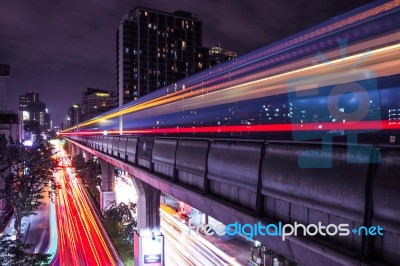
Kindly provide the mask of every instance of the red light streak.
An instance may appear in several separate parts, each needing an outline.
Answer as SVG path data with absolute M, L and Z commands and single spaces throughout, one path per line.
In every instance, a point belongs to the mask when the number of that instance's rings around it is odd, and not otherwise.
M 340 123 L 336 122 L 312 123 L 265 124 L 261 125 L 246 125 L 224 126 L 187 127 L 162 128 L 156 129 L 135 129 L 122 131 L 123 134 L 163 134 L 168 133 L 172 134 L 197 133 L 218 133 L 251 132 L 261 133 L 278 132 L 316 131 L 322 132 L 336 130 L 344 130 L 353 131 L 364 130 L 368 131 L 371 130 L 375 131 L 386 130 L 396 130 L 400 129 L 400 123 L 395 124 L 391 121 L 387 120 L 379 120 L 377 121 L 364 121 Z M 98 131 L 86 131 L 65 133 L 61 133 L 61 135 L 102 135 L 104 131 L 100 130 Z M 106 132 L 109 135 L 117 135 L 121 132 L 118 130 L 111 130 Z

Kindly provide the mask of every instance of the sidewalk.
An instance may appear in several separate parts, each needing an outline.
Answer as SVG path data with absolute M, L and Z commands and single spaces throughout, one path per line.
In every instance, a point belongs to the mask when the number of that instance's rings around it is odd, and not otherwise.
M 26 217 L 23 217 L 21 223 L 21 233 L 20 240 L 27 244 L 33 244 L 27 251 L 29 253 L 45 253 L 48 251 L 50 238 L 50 199 L 47 197 L 45 197 L 42 204 L 35 213 L 37 213 Z M 16 232 L 14 226 L 15 220 L 12 216 L 10 221 L 4 230 L 3 235 L 10 235 L 11 240 L 16 238 Z M 48 193 L 46 190 L 44 193 Z
M 11 222 L 13 215 L 14 212 L 12 208 L 8 208 L 2 215 L 1 219 L 0 230 L 0 236 L 4 235 L 5 233 L 6 228 L 8 227 Z
M 33 246 L 26 251 L 33 253 L 46 253 L 49 247 L 50 233 L 50 200 L 47 196 L 42 199 L 43 203 L 37 210 L 35 215 L 31 215 L 22 219 L 23 222 L 29 223 L 28 230 L 24 240 L 26 244 L 33 244 Z M 49 192 L 45 191 L 46 195 Z

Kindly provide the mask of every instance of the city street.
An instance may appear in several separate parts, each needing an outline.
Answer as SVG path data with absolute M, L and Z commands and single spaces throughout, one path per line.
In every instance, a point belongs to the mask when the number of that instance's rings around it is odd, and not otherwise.
M 165 265 L 175 266 L 176 265 L 244 265 L 249 261 L 251 252 L 249 243 L 237 240 L 224 243 L 224 240 L 213 236 L 203 236 L 193 233 L 189 236 L 187 225 L 181 222 L 177 217 L 177 212 L 166 205 L 161 204 L 160 209 L 161 227 L 161 231 L 164 235 L 165 243 Z M 130 178 L 126 176 L 117 176 L 115 186 L 117 202 L 136 202 L 137 198 L 136 190 Z M 210 239 L 219 245 L 224 246 L 237 256 L 241 257 L 240 261 L 229 255 L 211 242 Z M 247 261 L 244 257 L 247 255 Z
M 72 172 L 72 168 L 68 167 L 68 163 L 64 158 L 62 170 L 58 171 L 58 182 L 60 187 L 58 196 L 56 196 L 56 206 L 59 238 L 58 253 L 52 265 L 118 265 L 118 260 L 110 247 L 109 243 L 106 239 L 92 208 L 91 204 L 81 183 L 77 180 Z

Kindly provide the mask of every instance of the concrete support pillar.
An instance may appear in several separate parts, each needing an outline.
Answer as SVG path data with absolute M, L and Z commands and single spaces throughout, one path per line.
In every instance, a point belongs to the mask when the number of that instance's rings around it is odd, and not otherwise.
M 149 256 L 160 265 L 165 265 L 164 260 L 164 237 L 160 232 L 160 190 L 155 188 L 141 180 L 134 177 L 132 179 L 138 193 L 137 208 L 137 229 L 134 234 L 134 264 L 140 266 L 147 265 Z
M 207 218 L 209 218 L 208 214 L 202 213 L 201 216 L 201 223 L 204 224 L 209 224 L 209 219 Z
M 101 176 L 102 180 L 101 185 L 101 190 L 104 191 L 114 191 L 115 179 L 114 181 L 115 170 L 115 166 L 107 162 L 100 158 L 98 159 L 101 166 L 101 170 L 102 172 Z
M 137 231 L 149 229 L 158 230 L 160 229 L 160 196 L 161 192 L 157 189 L 137 178 L 133 178 L 133 182 L 136 188 L 138 194 L 137 209 Z
M 70 147 L 70 152 L 71 160 L 76 154 L 76 146 L 70 143 L 69 145 Z
M 106 210 L 107 208 L 111 206 L 110 204 L 115 201 L 115 191 L 114 193 L 115 179 L 114 177 L 115 173 L 115 167 L 107 162 L 99 158 L 99 162 L 101 166 L 101 170 L 102 172 L 101 176 L 102 180 L 101 184 L 100 203 L 100 207 L 102 211 Z
M 83 151 L 83 156 L 86 163 L 87 161 L 93 159 L 93 154 L 91 154 L 91 153 L 84 150 Z
M 80 147 L 78 147 L 77 145 L 76 150 L 76 155 L 78 155 L 84 152 L 83 151 Z

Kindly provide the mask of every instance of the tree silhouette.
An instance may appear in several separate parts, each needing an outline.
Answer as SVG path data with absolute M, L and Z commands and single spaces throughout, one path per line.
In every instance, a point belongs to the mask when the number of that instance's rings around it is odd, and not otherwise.
M 49 182 L 53 180 L 52 170 L 54 166 L 52 159 L 52 148 L 45 142 L 37 142 L 31 147 L 26 147 L 12 139 L 8 141 L 2 136 L 0 136 L 0 175 L 3 185 L 0 191 L 0 199 L 3 199 L 7 206 L 13 208 L 15 221 L 14 226 L 16 233 L 16 240 L 12 240 L 7 236 L 0 236 L 0 265 L 41 265 L 44 263 L 48 263 L 49 255 L 39 253 L 33 254 L 26 253 L 26 249 L 32 246 L 19 240 L 21 232 L 21 221 L 23 217 L 33 214 L 41 204 L 41 200 L 45 195 L 45 189 Z M 56 192 L 55 183 L 51 182 L 54 191 Z M 49 197 L 53 196 L 51 190 L 49 190 Z
M 133 243 L 133 236 L 134 230 L 137 226 L 136 211 L 136 204 L 131 202 L 125 203 L 122 202 L 118 204 L 114 201 L 105 212 L 105 218 L 112 221 L 117 223 L 120 229 L 121 234 L 124 241 L 128 243 Z
M 3 139 L 0 143 L 3 146 L 0 153 L 1 164 L 1 176 L 3 183 L 3 188 L 0 189 L 0 199 L 4 200 L 6 204 L 14 209 L 14 216 L 15 222 L 14 226 L 16 231 L 17 239 L 20 237 L 21 229 L 21 221 L 23 217 L 28 216 L 35 213 L 35 212 L 41 204 L 41 200 L 44 196 L 46 187 L 49 185 L 49 181 L 53 181 L 53 176 L 52 171 L 54 167 L 52 156 L 53 152 L 51 146 L 45 142 L 37 142 L 31 147 L 25 147 L 20 143 L 10 142 L 5 144 Z M 51 182 L 54 192 L 56 189 L 54 182 Z M 52 190 L 49 190 L 49 196 L 52 196 Z
M 101 167 L 98 161 L 94 159 L 91 159 L 85 162 L 85 161 L 82 154 L 77 154 L 79 155 L 74 156 L 72 160 L 72 165 L 74 166 L 76 174 L 83 180 L 86 185 L 90 185 L 99 186 L 101 185 Z
M 50 255 L 41 253 L 29 254 L 24 251 L 33 245 L 26 244 L 19 240 L 11 240 L 7 235 L 3 235 L 5 236 L 0 237 L 0 265 L 18 266 L 23 265 L 28 265 L 37 266 L 45 264 L 43 263 L 48 263 Z

